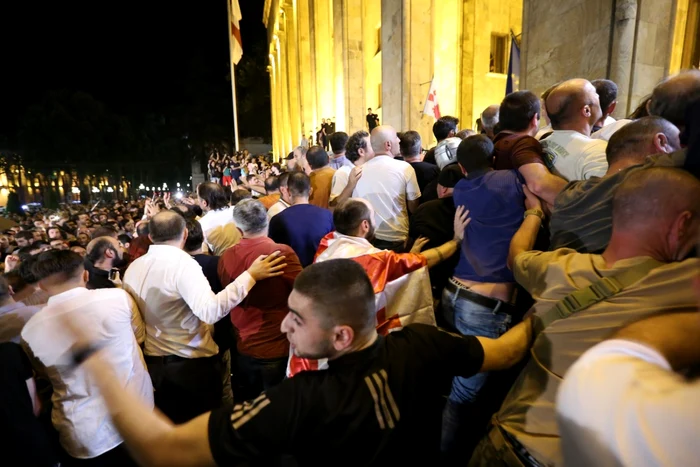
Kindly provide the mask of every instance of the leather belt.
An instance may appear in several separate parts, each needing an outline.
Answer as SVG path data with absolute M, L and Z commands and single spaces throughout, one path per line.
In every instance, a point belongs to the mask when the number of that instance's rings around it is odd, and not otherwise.
M 451 277 L 446 286 L 446 288 L 452 292 L 457 294 L 459 297 L 498 312 L 502 312 L 512 316 L 516 315 L 516 310 L 514 306 L 506 302 L 473 292 L 453 279 Z

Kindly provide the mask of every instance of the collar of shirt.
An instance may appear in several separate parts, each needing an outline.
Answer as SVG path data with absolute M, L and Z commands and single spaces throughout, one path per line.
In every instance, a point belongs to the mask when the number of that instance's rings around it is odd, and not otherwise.
M 47 305 L 54 305 L 59 304 L 76 296 L 89 291 L 84 287 L 76 287 L 53 296 L 49 297 Z
M 328 361 L 329 368 L 337 369 L 335 368 L 351 367 L 355 366 L 359 363 L 366 361 L 376 356 L 382 344 L 383 344 L 384 336 L 378 335 L 374 343 L 370 346 L 364 349 L 347 354 L 333 360 Z
M 250 247 L 265 243 L 274 243 L 273 240 L 266 236 L 261 237 L 251 238 L 242 238 L 238 244 L 238 245 L 242 246 L 246 246 Z
M 147 256 L 167 256 L 175 254 L 180 254 L 190 256 L 181 249 L 177 247 L 171 245 L 161 244 L 163 245 L 151 244 L 146 255 Z

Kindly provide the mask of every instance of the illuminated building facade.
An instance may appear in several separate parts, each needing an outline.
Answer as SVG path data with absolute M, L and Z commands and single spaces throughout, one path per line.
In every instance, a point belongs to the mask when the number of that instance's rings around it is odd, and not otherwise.
M 698 18 L 700 0 L 469 0 L 265 0 L 263 19 L 268 32 L 274 155 L 278 159 L 299 144 L 303 135 L 315 135 L 323 118 L 334 118 L 337 129 L 350 133 L 366 127 L 367 107 L 379 115 L 380 121 L 401 130 L 414 129 L 422 135 L 425 148 L 435 142 L 431 130 L 434 119 L 422 113 L 431 82 L 434 78 L 441 114 L 459 117 L 463 128 L 472 128 L 481 111 L 489 105 L 500 102 L 505 93 L 511 36 L 521 37 L 520 88 L 540 92 L 557 81 L 577 77 L 613 79 L 621 90 L 615 116 L 625 116 L 666 75 L 691 66 L 697 67 L 700 57 Z

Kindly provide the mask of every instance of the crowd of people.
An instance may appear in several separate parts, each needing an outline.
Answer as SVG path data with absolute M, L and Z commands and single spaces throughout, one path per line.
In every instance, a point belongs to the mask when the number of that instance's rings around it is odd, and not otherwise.
M 0 322 L 5 452 L 25 465 L 317 465 L 331 461 L 341 465 L 470 465 L 474 466 L 615 465 L 691 465 L 699 459 L 696 399 L 700 386 L 692 371 L 700 362 L 700 267 L 696 250 L 700 236 L 700 71 L 691 70 L 663 80 L 630 119 L 613 119 L 618 87 L 609 80 L 572 79 L 555 84 L 539 97 L 528 90 L 513 92 L 481 113 L 479 133 L 460 129 L 458 118 L 443 116 L 432 126 L 437 145 L 426 151 L 419 132 L 377 124 L 369 131 L 331 132 L 327 145 L 299 146 L 277 166 L 244 154 L 210 158 L 210 179 L 181 199 L 149 199 L 26 216 L 0 238 L 5 270 L 0 279 Z

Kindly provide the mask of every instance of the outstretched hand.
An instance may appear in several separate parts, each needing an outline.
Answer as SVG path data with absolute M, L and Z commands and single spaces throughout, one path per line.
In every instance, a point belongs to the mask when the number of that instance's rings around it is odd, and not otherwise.
M 282 275 L 287 264 L 283 262 L 286 256 L 279 256 L 281 251 L 277 251 L 267 256 L 263 255 L 259 256 L 248 269 L 249 274 L 251 275 L 256 282 L 265 279 Z
M 466 210 L 464 206 L 458 206 L 455 214 L 454 223 L 454 241 L 461 242 L 464 237 L 465 230 L 467 226 L 471 221 L 471 218 L 469 218 L 469 210 Z
M 425 246 L 430 240 L 429 238 L 425 237 L 419 237 L 414 243 L 412 248 L 411 248 L 410 252 L 415 254 L 419 254 Z

